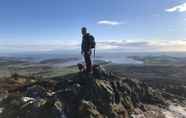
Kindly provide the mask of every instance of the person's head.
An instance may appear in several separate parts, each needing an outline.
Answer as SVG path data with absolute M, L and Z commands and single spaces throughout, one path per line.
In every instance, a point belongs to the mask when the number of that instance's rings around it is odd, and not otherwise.
M 82 35 L 88 34 L 87 33 L 87 28 L 86 27 L 82 27 L 81 30 Z

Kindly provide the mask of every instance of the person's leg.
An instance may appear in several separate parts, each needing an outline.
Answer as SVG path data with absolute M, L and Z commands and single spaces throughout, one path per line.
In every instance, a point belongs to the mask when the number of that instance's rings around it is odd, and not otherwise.
M 91 55 L 86 53 L 85 52 L 84 59 L 85 57 L 86 68 L 86 72 L 91 72 L 92 68 L 91 59 Z
M 88 58 L 88 60 L 87 69 L 88 67 L 87 72 L 91 72 L 92 70 L 91 55 L 89 53 Z

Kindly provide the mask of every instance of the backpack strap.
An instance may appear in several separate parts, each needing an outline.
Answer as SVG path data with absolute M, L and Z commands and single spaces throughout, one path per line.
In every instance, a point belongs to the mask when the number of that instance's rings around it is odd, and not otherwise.
M 96 51 L 95 53 L 95 47 L 94 50 L 94 62 L 95 60 L 95 55 Z

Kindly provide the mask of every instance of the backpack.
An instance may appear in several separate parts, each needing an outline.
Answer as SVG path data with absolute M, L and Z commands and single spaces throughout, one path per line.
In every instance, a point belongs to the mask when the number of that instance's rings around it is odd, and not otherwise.
M 90 45 L 91 50 L 92 49 L 95 48 L 96 44 L 95 39 L 92 35 L 89 35 Z
M 95 49 L 96 45 L 95 38 L 91 35 L 89 35 L 90 44 L 90 48 L 93 49 L 94 49 L 94 60 L 95 58 Z

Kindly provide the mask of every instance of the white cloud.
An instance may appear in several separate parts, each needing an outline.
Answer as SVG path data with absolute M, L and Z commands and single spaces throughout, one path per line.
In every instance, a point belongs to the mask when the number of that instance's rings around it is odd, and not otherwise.
M 32 44 L 24 43 L 26 44 L 21 43 L 23 44 L 0 44 L 0 50 L 13 51 L 23 52 L 28 51 L 36 51 L 40 52 L 41 50 L 41 52 L 46 51 L 61 50 L 68 49 L 66 50 L 71 49 L 76 49 L 80 47 L 80 44 L 73 44 L 69 43 L 59 44 L 43 44 L 45 43 L 41 44 Z
M 138 51 L 136 52 L 140 51 L 142 52 L 145 51 L 151 51 L 149 52 L 154 51 L 186 51 L 186 40 L 182 40 L 168 41 L 129 41 L 125 40 L 123 41 L 110 41 L 98 42 L 97 48 L 100 49 L 107 49 L 123 51 L 129 51 L 127 52 L 134 51 Z
M 104 20 L 100 20 L 102 21 L 98 21 L 97 24 L 104 25 L 116 26 L 119 25 L 124 24 L 122 22 L 114 21 Z
M 122 40 L 118 41 L 120 40 L 116 41 L 110 41 L 98 42 L 97 45 L 97 49 L 105 49 L 109 50 L 124 51 L 128 52 L 127 51 L 129 52 L 132 51 L 136 52 L 135 51 L 137 52 L 138 51 L 159 51 L 159 48 L 157 46 L 153 45 L 149 42 L 145 41 L 136 41 Z
M 98 41 L 96 45 L 97 46 L 96 48 L 97 50 L 120 51 L 133 52 L 137 52 L 142 51 L 140 52 L 149 51 L 186 51 L 186 40 L 174 40 L 170 41 L 166 40 L 167 41 L 147 40 L 140 40 L 142 41 L 136 40 L 112 40 L 107 41 Z M 57 42 L 59 43 L 48 44 L 44 43 L 36 44 L 25 43 L 19 44 L 2 44 L 1 42 L 0 47 L 0 52 L 5 51 L 23 52 L 32 51 L 37 51 L 37 52 L 61 50 L 78 50 L 80 51 L 81 42 L 75 42 L 73 43 L 71 42 L 64 43 L 60 42 L 62 43 Z
M 186 3 L 185 3 L 178 5 L 167 9 L 164 11 L 169 12 L 186 12 Z

